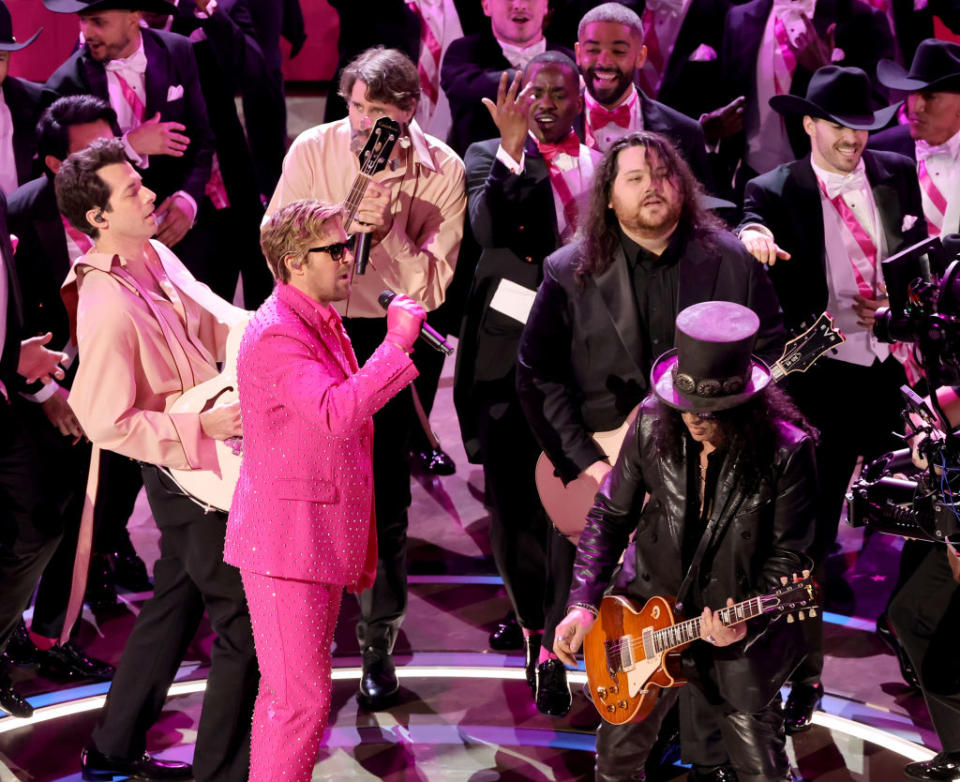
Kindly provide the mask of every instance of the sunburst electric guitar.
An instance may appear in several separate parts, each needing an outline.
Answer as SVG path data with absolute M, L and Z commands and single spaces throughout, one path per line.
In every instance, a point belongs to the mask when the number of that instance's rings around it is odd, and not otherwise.
M 584 527 L 587 514 L 592 506 L 598 487 L 596 481 L 588 477 L 578 477 L 565 485 L 556 474 L 554 466 L 545 453 L 541 453 L 536 466 L 535 480 L 543 507 L 556 528 L 576 546 Z M 771 375 L 775 382 L 794 372 L 805 372 L 820 356 L 845 340 L 844 336 L 835 326 L 830 315 L 824 311 L 812 326 L 796 337 L 787 342 L 780 358 L 771 367 Z M 615 462 L 628 432 L 639 410 L 639 406 L 633 409 L 621 426 L 615 430 L 592 434 L 593 440 L 611 463 Z
M 686 683 L 680 674 L 680 653 L 691 643 L 701 637 L 700 617 L 677 622 L 673 597 L 653 597 L 639 611 L 631 599 L 618 595 L 609 595 L 603 598 L 598 618 L 584 640 L 583 650 L 590 697 L 603 719 L 614 724 L 642 721 L 654 707 L 661 689 L 680 686 Z M 764 615 L 776 617 L 787 613 L 787 621 L 794 621 L 794 613 L 801 619 L 815 616 L 819 598 L 817 587 L 805 570 L 804 577 L 787 583 L 773 592 L 720 609 L 716 613 L 727 627 Z

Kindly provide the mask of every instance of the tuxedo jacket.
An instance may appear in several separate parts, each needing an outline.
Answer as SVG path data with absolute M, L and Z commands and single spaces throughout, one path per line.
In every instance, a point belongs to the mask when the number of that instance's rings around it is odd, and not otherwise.
M 35 159 L 37 152 L 37 140 L 36 127 L 42 108 L 42 85 L 15 77 L 9 76 L 2 81 L 3 97 L 11 113 L 14 131 L 13 144 L 18 184 L 22 185 L 34 176 Z
M 660 102 L 649 98 L 637 87 L 640 103 L 640 108 L 644 129 L 664 135 L 672 141 L 689 165 L 693 173 L 709 192 L 713 190 L 713 176 L 706 149 L 706 144 L 702 128 L 698 121 Z M 574 128 L 581 139 L 585 138 L 584 126 L 585 112 L 575 119 Z
M 8 207 L 9 230 L 20 239 L 15 259 L 20 280 L 24 309 L 23 315 L 25 331 L 32 335 L 52 332 L 51 349 L 61 350 L 71 338 L 68 315 L 60 295 L 60 289 L 70 269 L 66 238 L 56 202 L 53 176 L 44 175 L 24 184 L 10 195 Z
M 471 144 L 465 158 L 469 217 L 474 237 L 482 249 L 465 309 L 458 346 L 454 391 L 464 444 L 469 457 L 478 458 L 477 410 L 496 388 L 507 400 L 515 397 L 512 380 L 523 323 L 489 306 L 502 280 L 508 280 L 530 290 L 536 290 L 541 281 L 543 259 L 560 246 L 554 197 L 546 164 L 534 140 L 527 138 L 523 172 L 515 175 L 495 157 L 501 141 L 497 138 Z
M 584 468 L 603 457 L 588 433 L 616 429 L 648 392 L 648 372 L 655 356 L 643 356 L 640 320 L 629 265 L 620 246 L 606 271 L 588 278 L 581 289 L 574 276 L 584 249 L 582 239 L 562 247 L 545 260 L 543 278 L 521 339 L 517 361 L 517 385 L 520 399 L 533 432 L 564 482 L 574 479 Z M 763 268 L 728 231 L 715 231 L 706 238 L 689 236 L 679 263 L 678 312 L 693 304 L 711 300 L 726 300 L 746 305 L 756 312 L 761 322 L 755 352 L 768 361 L 780 357 L 783 341 L 782 319 L 775 292 Z
M 749 223 L 761 223 L 772 231 L 778 245 L 791 253 L 791 259 L 777 263 L 768 271 L 778 294 L 787 328 L 792 330 L 816 317 L 826 308 L 828 301 L 823 213 L 820 194 L 810 158 L 806 157 L 781 166 L 748 182 L 745 191 L 744 214 L 740 228 Z M 925 239 L 927 235 L 919 187 L 912 161 L 900 155 L 866 150 L 862 156 L 883 229 L 888 256 Z M 918 218 L 907 231 L 903 231 L 907 214 Z
M 180 35 L 147 29 L 140 29 L 148 64 L 145 76 L 146 93 L 145 118 L 149 119 L 159 112 L 161 121 L 175 121 L 185 125 L 184 133 L 191 141 L 183 157 L 151 156 L 148 168 L 142 172 L 144 184 L 157 194 L 157 204 L 179 189 L 188 192 L 200 207 L 205 187 L 210 178 L 213 141 L 191 41 Z M 53 74 L 46 84 L 45 99 L 48 104 L 65 95 L 93 94 L 109 102 L 106 72 L 102 63 L 91 59 L 85 46 L 75 51 Z M 170 95 L 170 89 L 180 86 L 179 95 Z
M 490 30 L 465 36 L 449 45 L 441 66 L 441 87 L 449 100 L 452 117 L 452 127 L 447 142 L 461 157 L 471 143 L 499 136 L 499 131 L 481 100 L 484 96 L 495 101 L 501 73 L 508 70 L 514 72 L 511 65 L 504 56 L 499 44 Z M 548 42 L 547 49 L 561 52 L 573 59 L 574 55 L 570 49 Z
M 0 314 L 7 321 L 4 341 L 0 348 L 0 378 L 7 390 L 8 394 L 12 394 L 23 386 L 22 379 L 17 373 L 20 353 L 20 342 L 24 338 L 22 301 L 7 219 L 7 200 L 0 190 L 0 254 L 7 285 L 7 303 L 6 312 Z
M 876 65 L 881 58 L 895 58 L 894 43 L 886 16 L 860 0 L 818 0 L 812 21 L 820 37 L 825 37 L 828 26 L 836 22 L 835 44 L 845 55 L 839 65 L 859 67 L 867 73 L 873 83 L 878 105 L 886 105 L 886 91 L 876 81 Z M 723 87 L 727 90 L 722 102 L 727 102 L 740 95 L 746 96 L 748 103 L 756 101 L 756 70 L 763 34 L 774 0 L 751 0 L 745 4 L 731 6 L 725 20 L 720 57 Z M 796 156 L 800 157 L 809 150 L 809 143 L 798 118 L 787 122 L 787 131 Z M 731 167 L 745 152 L 746 134 L 741 133 L 724 142 L 722 150 Z M 798 64 L 791 83 L 791 94 L 805 96 L 812 73 Z

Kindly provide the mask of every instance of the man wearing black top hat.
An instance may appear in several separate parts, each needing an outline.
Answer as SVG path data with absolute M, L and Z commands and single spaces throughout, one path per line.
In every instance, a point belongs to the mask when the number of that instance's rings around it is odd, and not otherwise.
M 85 42 L 51 76 L 45 87 L 45 100 L 50 104 L 59 96 L 90 93 L 107 101 L 118 114 L 117 133 L 122 133 L 129 157 L 143 170 L 144 184 L 157 194 L 158 240 L 173 248 L 198 278 L 208 283 L 224 260 L 211 252 L 211 237 L 203 217 L 214 208 L 217 188 L 224 185 L 212 175 L 213 141 L 191 42 L 182 36 L 140 27 L 141 13 L 175 14 L 176 6 L 163 0 L 43 0 L 49 11 L 77 14 Z
M 37 147 L 34 129 L 41 110 L 42 86 L 26 80 L 7 75 L 11 53 L 24 49 L 36 40 L 42 30 L 38 29 L 26 42 L 17 42 L 13 35 L 12 18 L 5 4 L 0 0 L 0 191 L 8 195 L 19 185 L 31 180 Z
M 871 334 L 875 310 L 887 303 L 879 261 L 926 237 L 926 227 L 915 173 L 909 160 L 893 153 L 864 151 L 868 131 L 886 125 L 897 107 L 875 111 L 870 102 L 870 81 L 861 69 L 824 66 L 813 75 L 805 98 L 785 94 L 770 99 L 770 105 L 776 112 L 802 116 L 803 126 L 811 141 L 811 155 L 776 168 L 748 182 L 739 237 L 754 256 L 770 267 L 770 278 L 776 288 L 788 330 L 795 330 L 828 309 L 847 339 L 832 356 L 825 357 L 806 373 L 791 378 L 790 389 L 800 409 L 823 434 L 818 452 L 821 480 L 817 559 L 822 560 L 835 538 L 844 494 L 858 455 L 870 458 L 894 447 L 891 432 L 899 429 L 900 386 L 916 377 L 907 345 L 883 345 Z M 822 624 L 811 623 L 811 655 L 792 678 L 794 685 L 786 706 L 787 730 L 793 732 L 808 728 L 812 713 L 822 695 Z
M 928 38 L 919 45 L 909 71 L 895 61 L 883 60 L 878 64 L 877 73 L 880 82 L 893 90 L 907 91 L 906 112 L 908 122 L 876 134 L 869 142 L 870 149 L 886 150 L 906 155 L 915 161 L 923 202 L 923 210 L 930 236 L 960 232 L 960 44 Z
M 665 714 L 681 694 L 681 735 L 690 728 L 690 708 L 711 712 L 721 726 L 724 746 L 740 782 L 770 782 L 790 779 L 778 690 L 802 655 L 802 625 L 762 618 L 725 627 L 712 610 L 776 589 L 785 579 L 810 567 L 814 536 L 816 471 L 811 428 L 782 391 L 771 385 L 768 366 L 751 355 L 761 322 L 752 310 L 732 302 L 708 301 L 685 308 L 676 319 L 676 347 L 656 360 L 649 375 L 652 394 L 645 399 L 615 465 L 601 485 L 578 546 L 566 617 L 556 629 L 555 652 L 569 665 L 592 626 L 606 588 L 642 603 L 654 596 L 677 595 L 686 618 L 701 615 L 701 635 L 683 653 L 683 675 L 691 682 L 686 688 L 661 690 L 652 712 L 642 722 L 619 725 L 603 722 L 597 732 L 597 782 L 636 779 Z M 625 549 L 622 569 L 613 571 Z

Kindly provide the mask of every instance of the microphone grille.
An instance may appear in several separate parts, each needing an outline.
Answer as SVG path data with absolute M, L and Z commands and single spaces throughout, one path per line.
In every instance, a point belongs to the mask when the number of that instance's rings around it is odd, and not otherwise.
M 387 309 L 389 305 L 396 295 L 393 291 L 388 290 L 384 290 L 378 297 L 378 302 L 383 309 Z

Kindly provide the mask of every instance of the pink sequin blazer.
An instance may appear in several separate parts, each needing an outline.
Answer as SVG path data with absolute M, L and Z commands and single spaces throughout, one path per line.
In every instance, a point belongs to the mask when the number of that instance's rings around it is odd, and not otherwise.
M 244 435 L 242 465 L 228 520 L 224 559 L 235 566 L 269 576 L 344 585 L 359 592 L 374 583 L 377 555 L 374 515 L 372 461 L 373 415 L 418 374 L 410 358 L 400 347 L 387 343 L 380 346 L 360 370 L 338 314 L 331 308 L 323 308 L 289 285 L 279 284 L 253 317 L 243 337 L 238 358 L 239 391 Z

